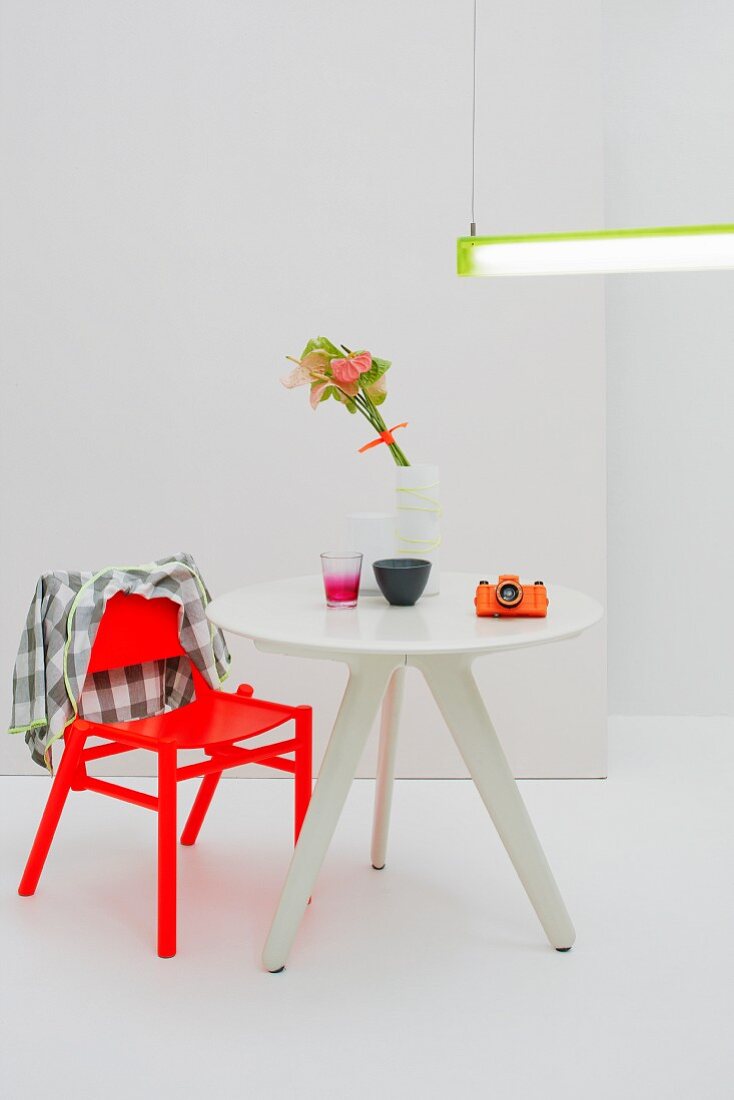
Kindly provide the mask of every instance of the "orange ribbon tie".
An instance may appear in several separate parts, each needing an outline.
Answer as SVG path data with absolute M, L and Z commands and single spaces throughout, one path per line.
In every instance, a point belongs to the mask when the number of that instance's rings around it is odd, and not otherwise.
M 358 453 L 363 453 L 383 443 L 390 445 L 394 444 L 395 440 L 392 433 L 396 430 L 407 427 L 409 422 L 403 422 L 392 427 L 380 433 L 377 438 L 359 448 Z

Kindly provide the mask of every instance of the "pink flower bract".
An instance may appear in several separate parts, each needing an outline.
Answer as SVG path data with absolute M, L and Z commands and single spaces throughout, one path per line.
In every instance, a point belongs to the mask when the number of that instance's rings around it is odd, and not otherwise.
M 364 352 L 357 355 L 342 359 L 332 359 L 331 364 L 334 379 L 340 384 L 356 382 L 360 376 L 370 370 L 372 363 L 371 353 Z

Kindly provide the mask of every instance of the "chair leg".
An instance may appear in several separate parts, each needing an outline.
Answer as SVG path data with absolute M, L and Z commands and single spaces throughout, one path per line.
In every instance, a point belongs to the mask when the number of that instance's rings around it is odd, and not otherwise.
M 164 958 L 173 957 L 176 952 L 176 875 L 177 841 L 176 806 L 177 796 L 177 753 L 175 744 L 162 743 L 159 750 L 158 812 L 158 955 Z
M 76 772 L 86 737 L 78 728 L 72 728 L 68 734 L 62 758 L 50 792 L 18 890 L 20 896 L 30 896 L 34 894 L 48 854 L 58 823 Z
M 220 779 L 222 775 L 222 771 L 208 774 L 203 778 L 181 835 L 181 844 L 189 846 L 194 845 Z
M 298 745 L 295 755 L 295 842 L 297 842 L 301 828 L 310 800 L 312 792 L 312 709 L 308 706 L 300 706 L 295 720 Z

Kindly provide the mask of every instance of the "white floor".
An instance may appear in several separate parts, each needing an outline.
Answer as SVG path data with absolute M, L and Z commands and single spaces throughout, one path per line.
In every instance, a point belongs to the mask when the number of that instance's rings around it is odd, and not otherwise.
M 14 891 L 48 786 L 42 778 L 0 779 L 2 867 L 2 1081 L 8 1098 L 269 1098 L 584 1098 L 732 1098 L 734 1080 L 734 721 L 646 719 L 613 722 L 608 781 L 524 781 L 522 790 L 579 931 L 577 945 L 568 955 L 550 949 L 469 781 L 402 781 L 397 786 L 388 867 L 375 873 L 368 861 L 372 782 L 356 782 L 287 970 L 278 976 L 260 971 L 259 954 L 289 857 L 290 783 L 281 779 L 224 781 L 196 848 L 180 850 L 179 955 L 162 961 L 154 953 L 154 818 L 145 811 L 88 794 L 72 796 L 35 899 L 20 899 Z

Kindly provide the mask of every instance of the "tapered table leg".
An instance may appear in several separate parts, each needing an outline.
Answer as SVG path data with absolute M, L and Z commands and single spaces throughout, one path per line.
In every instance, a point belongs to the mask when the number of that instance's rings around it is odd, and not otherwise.
M 444 655 L 411 657 L 410 663 L 420 668 L 452 734 L 512 862 L 551 944 L 559 950 L 567 950 L 574 943 L 575 931 L 510 769 L 472 673 L 470 657 Z
M 263 964 L 268 971 L 277 972 L 283 968 L 342 810 L 364 746 L 393 670 L 404 657 L 370 655 L 353 659 L 350 665 L 350 676 L 321 767 L 319 775 L 291 862 L 279 903 L 263 952 Z
M 371 864 L 377 870 L 383 869 L 385 865 L 392 799 L 395 762 L 400 716 L 404 691 L 406 669 L 405 665 L 400 665 L 393 673 L 383 702 L 376 783 L 375 801 L 371 853 Z

